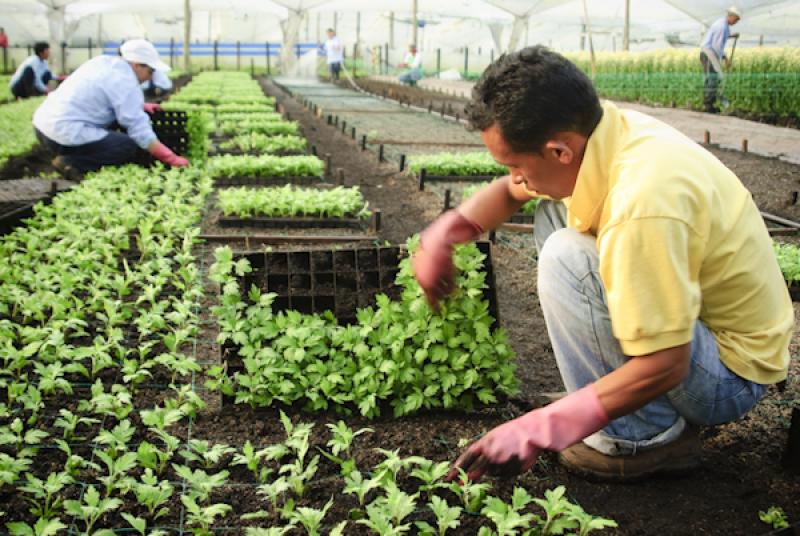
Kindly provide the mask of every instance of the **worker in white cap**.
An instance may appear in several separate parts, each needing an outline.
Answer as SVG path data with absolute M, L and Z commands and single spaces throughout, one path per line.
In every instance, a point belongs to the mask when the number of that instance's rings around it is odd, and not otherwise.
M 704 108 L 707 113 L 719 113 L 720 109 L 715 104 L 718 97 L 719 84 L 723 75 L 722 62 L 729 68 L 731 64 L 730 60 L 725 54 L 726 41 L 730 38 L 738 38 L 738 34 L 731 34 L 730 27 L 738 23 L 741 18 L 741 11 L 735 6 L 731 6 L 727 11 L 726 15 L 715 22 L 709 28 L 702 41 L 700 57 L 704 72 Z
M 146 40 L 135 39 L 125 42 L 120 49 L 120 56 L 101 56 L 91 59 L 80 67 L 56 90 L 52 92 L 34 114 L 33 123 L 38 139 L 43 146 L 56 154 L 53 164 L 56 169 L 71 178 L 107 165 L 119 165 L 136 161 L 144 149 L 156 159 L 170 166 L 187 166 L 189 162 L 172 151 L 157 139 L 148 116 L 158 107 L 154 104 L 145 104 L 140 84 L 151 79 L 156 70 L 169 71 L 169 66 L 162 62 L 154 46 Z M 124 132 L 109 129 L 116 122 Z

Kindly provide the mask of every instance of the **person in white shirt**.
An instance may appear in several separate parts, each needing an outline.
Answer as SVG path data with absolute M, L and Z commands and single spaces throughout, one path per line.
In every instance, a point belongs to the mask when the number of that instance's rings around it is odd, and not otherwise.
M 328 39 L 322 47 L 326 55 L 327 63 L 331 78 L 334 80 L 339 80 L 339 76 L 344 58 L 344 48 L 334 29 L 328 27 L 327 32 Z
M 49 93 L 48 83 L 53 77 L 49 69 L 48 61 L 50 54 L 50 45 L 46 42 L 37 42 L 34 46 L 34 50 L 35 54 L 27 58 L 18 68 L 10 80 L 9 85 L 11 91 L 14 96 L 22 99 L 31 97 L 44 95 Z
M 741 17 L 741 13 L 735 6 L 731 6 L 728 10 L 725 17 L 719 19 L 710 26 L 701 44 L 700 60 L 703 66 L 704 76 L 704 108 L 707 113 L 719 113 L 720 109 L 715 106 L 718 95 L 719 84 L 723 74 L 721 63 L 724 62 L 728 68 L 731 64 L 730 59 L 725 56 L 725 48 L 727 40 L 731 37 L 738 37 L 738 34 L 730 34 L 730 27 L 738 23 Z
M 173 85 L 172 81 L 165 71 L 157 70 L 153 74 L 152 79 L 141 84 L 142 89 L 146 98 L 163 98 L 172 91 Z
M 409 45 L 409 50 L 403 62 L 398 66 L 401 68 L 406 68 L 409 69 L 399 76 L 399 82 L 413 86 L 422 78 L 422 56 L 415 44 Z
M 154 158 L 171 166 L 188 166 L 188 160 L 175 154 L 157 139 L 147 114 L 159 109 L 158 105 L 145 103 L 140 84 L 150 79 L 156 70 L 168 71 L 170 67 L 160 61 L 157 50 L 148 41 L 137 39 L 128 41 L 121 48 L 121 56 L 99 56 L 90 60 L 77 69 L 56 91 L 52 92 L 33 115 L 33 127 L 42 146 L 57 155 L 53 162 L 54 167 L 68 177 L 96 170 L 105 165 L 117 165 L 134 162 L 143 150 L 149 152 Z M 116 121 L 126 132 L 110 131 L 110 127 Z

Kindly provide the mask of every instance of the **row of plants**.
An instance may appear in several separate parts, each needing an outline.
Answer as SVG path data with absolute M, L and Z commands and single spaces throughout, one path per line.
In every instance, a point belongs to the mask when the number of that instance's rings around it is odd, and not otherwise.
M 219 323 L 218 343 L 235 345 L 245 369 L 230 375 L 221 366 L 208 372 L 214 379 L 208 386 L 251 406 L 268 406 L 278 402 L 287 404 L 298 403 L 310 411 L 333 409 L 347 413 L 354 411 L 368 417 L 377 416 L 390 404 L 395 416 L 410 414 L 425 408 L 471 409 L 478 402 L 487 404 L 516 391 L 518 382 L 514 375 L 513 354 L 502 329 L 494 330 L 488 303 L 483 297 L 485 273 L 479 270 L 485 258 L 474 245 L 457 248 L 455 262 L 460 271 L 457 282 L 459 290 L 436 312 L 430 308 L 413 276 L 408 258 L 402 260 L 396 282 L 402 290 L 400 299 L 394 302 L 384 295 L 377 295 L 375 306 L 357 310 L 357 324 L 340 325 L 332 313 L 303 315 L 295 311 L 272 311 L 275 294 L 262 292 L 256 287 L 242 289 L 239 279 L 252 270 L 246 258 L 235 260 L 229 248 L 218 248 L 210 276 L 221 287 L 221 305 L 211 310 Z M 407 245 L 412 252 L 419 242 L 415 237 Z
M 185 103 L 191 105 L 212 105 L 224 109 L 228 107 L 235 108 L 239 107 L 261 109 L 274 106 L 275 98 L 265 96 L 260 89 L 257 82 L 252 79 L 249 74 L 241 72 L 221 71 L 223 72 L 203 72 L 192 78 L 197 84 L 184 88 L 169 100 L 174 103 Z
M 41 97 L 28 99 L 9 103 L 0 107 L 0 123 L 3 127 L 0 131 L 0 168 L 4 165 L 9 157 L 27 153 L 38 143 L 31 125 L 33 114 L 42 101 Z
M 486 183 L 473 184 L 466 187 L 462 190 L 462 201 L 468 198 L 489 184 L 487 181 Z M 526 215 L 534 215 L 537 206 L 539 202 L 539 198 L 534 198 L 527 202 L 520 208 L 519 213 Z
M 146 497 L 151 476 L 134 469 L 154 466 L 166 450 L 176 449 L 180 441 L 166 432 L 168 426 L 193 415 L 205 405 L 188 382 L 202 368 L 188 351 L 199 329 L 198 302 L 202 295 L 202 280 L 192 252 L 204 203 L 212 183 L 199 168 L 164 170 L 129 167 L 109 168 L 85 178 L 77 188 L 57 196 L 50 206 L 37 205 L 35 217 L 0 241 L 0 330 L 3 347 L 0 380 L 0 486 L 21 502 L 2 514 L 11 534 L 55 534 L 68 527 L 86 534 L 110 534 L 95 527 L 108 513 L 121 507 L 123 494 L 137 488 Z M 132 513 L 136 501 L 124 508 Z
M 488 152 L 474 152 L 472 153 L 441 153 L 422 155 L 414 155 L 409 161 L 409 169 L 411 173 L 417 174 L 424 168 L 429 175 L 454 176 L 485 175 L 505 175 L 509 172 L 506 167 L 496 163 Z
M 270 154 L 278 154 L 301 153 L 305 151 L 307 147 L 307 143 L 306 139 L 298 136 L 288 135 L 278 135 L 272 136 L 265 134 L 253 132 L 253 133 L 238 135 L 230 139 L 219 144 L 219 148 L 225 150 L 235 150 L 245 152 L 254 152 Z
M 214 177 L 322 177 L 325 169 L 324 162 L 316 156 L 285 156 L 263 155 L 258 156 L 244 155 L 222 155 L 209 158 L 207 164 L 207 169 L 210 175 Z
M 295 217 L 299 216 L 329 218 L 354 218 L 365 219 L 370 217 L 371 213 L 358 187 L 338 187 L 330 189 L 300 188 L 289 185 L 281 187 L 260 188 L 256 189 L 244 188 L 227 188 L 218 191 L 218 202 L 224 216 L 236 216 L 241 218 L 256 217 Z
M 632 53 L 624 52 L 600 52 L 596 54 L 594 84 L 601 95 L 610 98 L 670 106 L 674 104 L 684 107 L 699 108 L 703 106 L 703 78 L 698 49 L 663 49 L 661 50 Z M 735 110 L 759 114 L 796 115 L 800 106 L 800 51 L 795 48 L 759 48 L 737 49 L 733 65 L 725 74 L 722 90 Z M 566 56 L 587 73 L 592 72 L 589 53 L 573 53 Z
M 774 240 L 773 246 L 777 260 L 785 281 L 789 284 L 795 284 L 800 282 L 800 247 L 794 244 L 775 242 Z

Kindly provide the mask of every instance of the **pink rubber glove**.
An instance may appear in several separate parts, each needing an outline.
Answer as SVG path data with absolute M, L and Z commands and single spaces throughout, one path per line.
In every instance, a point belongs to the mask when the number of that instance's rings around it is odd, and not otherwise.
M 420 246 L 412 260 L 413 269 L 417 280 L 425 293 L 427 299 L 432 307 L 437 308 L 439 300 L 448 295 L 454 288 L 454 275 L 455 269 L 452 259 L 454 245 L 471 241 L 479 237 L 483 232 L 481 226 L 465 217 L 454 208 L 444 213 L 422 232 Z
M 189 161 L 186 159 L 177 155 L 161 142 L 156 141 L 150 152 L 153 156 L 155 158 L 164 163 L 174 167 L 185 167 L 189 165 Z
M 608 414 L 601 404 L 593 384 L 589 385 L 557 401 L 498 426 L 468 448 L 455 463 L 446 477 L 448 481 L 458 476 L 458 469 L 464 470 L 471 481 L 477 481 L 485 472 L 497 476 L 509 476 L 528 471 L 535 463 L 542 450 L 563 450 L 604 427 L 609 421 Z
M 163 108 L 157 103 L 153 103 L 145 102 L 144 105 L 144 111 L 149 114 L 152 114 L 157 111 L 163 111 Z

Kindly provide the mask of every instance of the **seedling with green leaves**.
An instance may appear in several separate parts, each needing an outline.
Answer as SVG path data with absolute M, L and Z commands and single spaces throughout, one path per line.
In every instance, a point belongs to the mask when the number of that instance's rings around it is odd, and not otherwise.
M 10 522 L 5 524 L 8 529 L 11 536 L 56 536 L 61 531 L 68 528 L 65 524 L 61 522 L 59 518 L 50 519 L 48 518 L 39 518 L 32 527 L 25 522 Z
M 470 480 L 466 472 L 459 468 L 458 473 L 458 478 L 452 481 L 448 488 L 459 497 L 465 510 L 469 513 L 479 513 L 482 507 L 487 493 L 491 486 L 487 483 L 473 482 Z
M 215 522 L 217 517 L 224 517 L 233 509 L 230 505 L 222 503 L 213 504 L 204 506 L 199 505 L 193 496 L 182 495 L 181 500 L 186 510 L 186 524 L 190 527 L 190 531 L 196 536 L 210 536 L 213 534 L 210 528 Z
M 104 515 L 117 509 L 122 505 L 122 501 L 117 498 L 101 498 L 99 493 L 93 485 L 90 485 L 83 495 L 82 500 L 64 500 L 64 509 L 67 514 L 78 520 L 83 522 L 84 528 L 86 534 L 93 534 L 92 530 L 96 522 Z
M 435 527 L 426 522 L 417 522 L 416 525 L 420 531 L 420 535 L 431 536 L 444 536 L 449 529 L 456 529 L 460 524 L 460 516 L 462 512 L 462 508 L 457 506 L 450 507 L 445 500 L 437 496 L 433 496 L 428 506 L 436 517 L 437 526 Z
M 226 469 L 214 474 L 209 474 L 199 468 L 193 471 L 188 467 L 176 464 L 172 464 L 172 466 L 178 476 L 186 481 L 190 490 L 188 496 L 201 502 L 207 501 L 212 491 L 218 487 L 226 483 L 229 473 Z
M 133 483 L 131 488 L 139 503 L 146 507 L 149 519 L 155 520 L 167 514 L 169 510 L 165 505 L 172 495 L 174 490 L 173 486 L 167 480 L 159 480 L 150 468 L 147 468 L 139 481 Z
M 180 451 L 179 454 L 189 463 L 194 462 L 199 463 L 204 469 L 210 469 L 218 466 L 227 455 L 235 452 L 237 450 L 224 444 L 212 444 L 205 440 L 192 439 L 188 441 L 187 448 Z
M 73 483 L 73 479 L 67 472 L 61 472 L 57 473 L 50 473 L 46 480 L 42 480 L 30 473 L 26 474 L 27 483 L 17 489 L 26 493 L 25 497 L 31 504 L 30 512 L 35 515 L 41 518 L 53 518 L 60 508 L 63 500 L 59 493 L 67 486 Z

